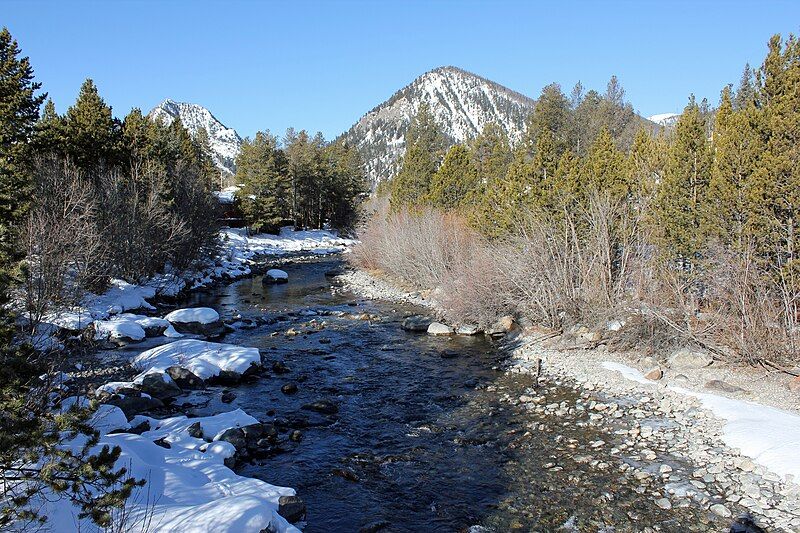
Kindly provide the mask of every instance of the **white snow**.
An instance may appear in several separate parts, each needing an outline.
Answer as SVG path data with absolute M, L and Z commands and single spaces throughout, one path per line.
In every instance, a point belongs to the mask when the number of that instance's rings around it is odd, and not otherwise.
M 655 382 L 644 377 L 642 373 L 636 369 L 623 364 L 607 361 L 602 363 L 603 368 L 610 370 L 619 372 L 627 379 L 643 384 L 650 385 L 654 385 Z
M 150 349 L 133 358 L 131 362 L 138 369 L 144 372 L 157 371 L 164 372 L 168 367 L 176 365 L 186 369 L 202 379 L 207 379 L 218 375 L 223 371 L 230 371 L 242 374 L 253 364 L 261 364 L 259 349 L 238 346 L 230 344 L 216 343 L 191 339 L 177 341 Z
M 723 440 L 728 446 L 738 449 L 740 453 L 782 477 L 791 476 L 795 481 L 800 480 L 800 415 L 754 402 L 734 399 L 714 394 L 697 392 L 680 387 L 671 386 L 667 388 L 676 393 L 691 396 L 699 399 L 704 407 L 726 422 L 723 431 Z M 625 378 L 641 383 L 655 384 L 645 378 L 638 370 L 622 364 L 607 361 L 602 363 L 604 368 L 621 372 Z
M 219 203 L 225 205 L 233 204 L 235 201 L 236 194 L 242 189 L 243 185 L 234 185 L 232 186 L 226 187 L 218 191 L 214 191 L 213 193 L 216 197 Z
M 219 315 L 217 311 L 211 308 L 205 307 L 200 307 L 194 308 L 179 309 L 171 312 L 164 317 L 168 321 L 171 323 L 190 323 L 211 324 L 219 321 Z
M 657 124 L 664 126 L 670 125 L 676 121 L 680 114 L 672 113 L 663 113 L 649 116 L 647 119 Z
M 795 481 L 800 480 L 800 415 L 754 402 L 734 399 L 714 394 L 694 392 L 680 387 L 669 387 L 673 391 L 698 398 L 706 409 L 710 410 L 714 415 L 726 421 L 723 439 L 728 446 L 739 449 L 741 454 L 747 456 L 776 474 L 784 477 L 792 476 Z
M 113 423 L 96 425 L 102 436 L 98 445 L 120 446 L 121 454 L 116 466 L 127 468 L 133 477 L 147 480 L 146 486 L 134 493 L 126 504 L 127 522 L 119 525 L 129 532 L 182 533 L 218 532 L 223 533 L 255 533 L 267 529 L 281 533 L 294 533 L 300 531 L 277 514 L 278 502 L 281 495 L 295 495 L 294 489 L 275 486 L 263 481 L 239 476 L 224 465 L 224 459 L 232 455 L 236 449 L 228 442 L 209 443 L 202 439 L 190 437 L 185 429 L 198 421 L 204 429 L 204 434 L 253 423 L 257 420 L 240 410 L 208 417 L 189 419 L 183 416 L 159 420 L 138 416 L 132 420 L 133 425 L 147 420 L 153 429 L 140 435 L 124 433 L 107 435 Z M 50 496 L 41 511 L 50 518 L 46 529 L 55 533 L 95 529 L 88 519 L 78 519 L 78 510 L 65 498 L 60 499 Z M 118 417 L 121 413 L 118 408 L 103 405 L 106 418 Z M 171 444 L 169 450 L 152 442 L 162 438 Z
M 127 339 L 135 341 L 142 341 L 146 336 L 143 327 L 135 321 L 122 319 L 114 319 L 105 321 L 95 321 L 95 340 L 110 339 L 110 340 Z

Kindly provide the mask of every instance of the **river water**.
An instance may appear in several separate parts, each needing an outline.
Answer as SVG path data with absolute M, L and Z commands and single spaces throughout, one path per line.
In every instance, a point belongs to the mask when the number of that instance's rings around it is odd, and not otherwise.
M 536 389 L 532 377 L 503 372 L 504 355 L 494 343 L 481 336 L 444 338 L 404 332 L 399 326 L 405 316 L 425 311 L 404 305 L 362 300 L 351 294 L 332 291 L 332 282 L 324 273 L 340 263 L 331 258 L 283 265 L 291 280 L 286 285 L 264 285 L 259 275 L 191 296 L 187 304 L 215 307 L 225 319 L 237 315 L 268 318 L 272 324 L 228 334 L 223 342 L 259 347 L 267 369 L 277 366 L 254 382 L 234 388 L 236 397 L 228 407 L 219 400 L 221 390 L 213 388 L 192 397 L 194 415 L 209 414 L 240 407 L 263 422 L 274 422 L 281 431 L 274 453 L 236 467 L 240 474 L 295 488 L 307 505 L 306 532 L 361 531 L 498 531 L 720 531 L 722 527 L 697 506 L 662 511 L 637 482 L 620 473 L 621 458 L 609 454 L 617 437 L 588 426 L 585 412 L 550 417 L 505 400 L 525 394 L 545 396 L 544 403 L 576 403 L 580 394 L 568 384 L 546 383 Z M 326 399 L 339 410 L 333 415 L 302 409 L 305 404 Z M 286 394 L 280 389 L 290 383 L 298 386 L 295 394 Z M 601 440 L 607 444 L 598 450 L 590 444 Z

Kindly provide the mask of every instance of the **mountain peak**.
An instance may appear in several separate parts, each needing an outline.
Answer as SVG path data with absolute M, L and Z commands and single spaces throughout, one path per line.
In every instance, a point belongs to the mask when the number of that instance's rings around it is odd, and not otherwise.
M 437 123 L 451 144 L 465 142 L 477 136 L 487 123 L 497 123 L 514 143 L 524 134 L 526 116 L 533 108 L 534 100 L 497 83 L 454 66 L 442 66 L 423 74 L 366 114 L 344 134 L 348 141 L 358 148 L 365 162 L 367 173 L 373 184 L 392 177 L 405 150 L 405 134 L 410 123 L 422 103 L 427 103 Z
M 235 174 L 235 159 L 239 152 L 242 140 L 235 130 L 224 125 L 206 108 L 198 104 L 179 102 L 167 98 L 147 114 L 152 120 L 161 120 L 168 124 L 176 118 L 180 119 L 182 123 L 192 135 L 196 135 L 200 129 L 205 129 L 208 134 L 212 158 L 221 172 L 228 174 Z

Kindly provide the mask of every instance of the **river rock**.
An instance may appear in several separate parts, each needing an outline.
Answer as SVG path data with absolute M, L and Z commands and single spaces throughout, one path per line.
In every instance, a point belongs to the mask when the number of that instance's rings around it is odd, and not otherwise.
M 800 377 L 794 377 L 787 385 L 788 389 L 793 392 L 800 392 Z
M 113 395 L 105 401 L 105 403 L 119 407 L 125 415 L 129 419 L 138 414 L 144 413 L 152 410 L 164 407 L 164 403 L 156 398 L 142 396 L 124 395 L 126 396 Z
M 278 513 L 288 521 L 292 523 L 296 522 L 304 518 L 306 513 L 306 506 L 302 499 L 297 496 L 280 496 L 278 504 L 279 503 Z
M 194 438 L 203 439 L 204 435 L 202 427 L 200 422 L 195 422 L 187 428 L 187 432 L 190 436 Z
M 166 369 L 167 375 L 182 389 L 190 390 L 195 389 L 200 389 L 204 388 L 205 384 L 203 380 L 190 371 L 178 366 L 171 366 Z
M 730 517 L 732 514 L 728 508 L 721 504 L 715 504 L 710 506 L 710 510 L 715 514 L 721 517 L 726 518 Z
M 269 269 L 265 274 L 263 278 L 263 283 L 270 284 L 280 284 L 288 282 L 288 275 L 285 271 L 278 269 Z
M 456 333 L 459 335 L 471 336 L 476 335 L 480 332 L 480 328 L 476 325 L 468 324 L 463 324 L 457 327 Z
M 164 318 L 169 321 L 178 332 L 187 334 L 200 335 L 210 338 L 218 337 L 224 334 L 226 329 L 217 312 L 213 309 L 205 307 L 195 308 L 179 309 L 167 314 Z
M 733 393 L 740 392 L 744 391 L 744 389 L 721 380 L 714 379 L 707 382 L 704 386 L 707 389 L 729 393 Z
M 680 369 L 697 369 L 707 367 L 713 363 L 713 359 L 708 353 L 701 351 L 688 348 L 682 348 L 675 351 L 668 359 L 668 363 L 671 368 Z
M 487 334 L 493 336 L 498 336 L 506 334 L 511 331 L 514 327 L 515 322 L 513 317 L 509 315 L 501 317 L 488 329 L 486 331 Z
M 423 316 L 419 315 L 415 315 L 406 318 L 403 322 L 401 328 L 407 331 L 416 332 L 427 332 L 429 326 L 431 325 L 432 321 L 430 318 Z
M 174 382 L 170 376 L 158 372 L 154 372 L 145 375 L 140 386 L 141 391 L 149 395 L 162 401 L 174 398 L 178 396 L 183 392 L 179 386 Z
M 304 405 L 303 404 L 302 409 L 307 410 L 318 412 L 324 414 L 334 414 L 338 412 L 338 406 L 329 400 L 320 400 Z
M 302 432 L 299 430 L 292 430 L 289 436 L 289 439 L 294 442 L 299 442 L 302 440 L 303 436 Z
M 221 398 L 220 398 L 223 403 L 229 403 L 234 402 L 232 401 L 236 399 L 236 394 L 231 391 L 227 390 L 222 393 Z
M 334 468 L 332 471 L 333 474 L 337 476 L 352 482 L 356 482 L 360 481 L 359 477 L 355 472 L 348 468 Z
M 296 393 L 298 389 L 297 385 L 294 383 L 286 383 L 280 388 L 283 393 L 288 395 Z
M 213 438 L 213 441 L 221 441 L 228 442 L 234 446 L 239 451 L 244 450 L 247 445 L 247 441 L 245 433 L 242 428 L 231 428 L 222 431 Z
M 661 379 L 663 376 L 663 370 L 659 367 L 655 367 L 650 370 L 643 375 L 647 379 L 656 381 Z
M 446 336 L 453 335 L 454 331 L 453 328 L 442 323 L 438 322 L 432 322 L 427 329 L 427 334 L 435 336 Z

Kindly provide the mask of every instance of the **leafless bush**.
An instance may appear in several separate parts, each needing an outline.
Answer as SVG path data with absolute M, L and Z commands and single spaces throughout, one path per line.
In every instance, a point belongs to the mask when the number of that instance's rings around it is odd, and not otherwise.
M 427 208 L 416 211 L 406 210 L 391 214 L 377 213 L 360 236 L 361 244 L 354 250 L 354 259 L 360 266 L 370 269 L 380 269 L 418 289 L 430 289 L 438 287 L 458 273 L 464 271 L 470 263 L 472 255 L 480 246 L 478 237 L 459 216 Z
M 85 291 L 100 288 L 106 280 L 103 261 L 108 248 L 98 225 L 98 206 L 90 183 L 81 176 L 79 172 L 62 161 L 52 157 L 42 157 L 37 160 L 34 173 L 35 183 L 34 201 L 28 218 L 22 230 L 22 239 L 26 245 L 27 259 L 24 281 L 27 317 L 31 324 L 37 324 L 50 305 L 63 306 L 75 305 Z

